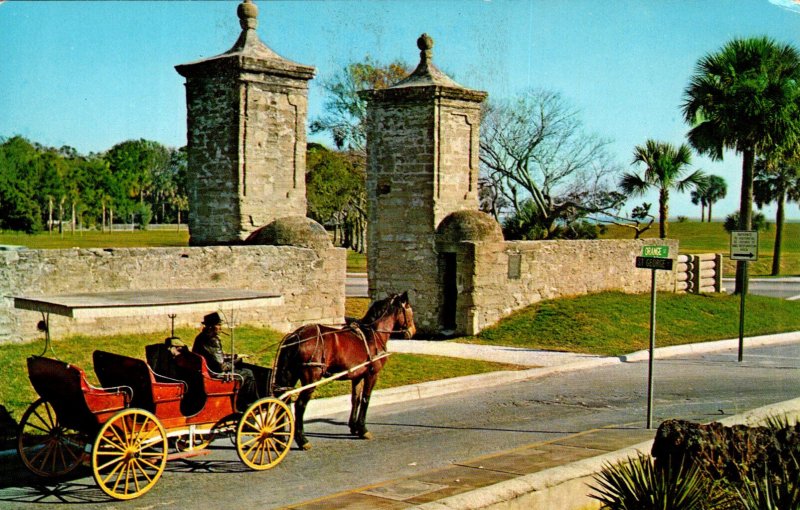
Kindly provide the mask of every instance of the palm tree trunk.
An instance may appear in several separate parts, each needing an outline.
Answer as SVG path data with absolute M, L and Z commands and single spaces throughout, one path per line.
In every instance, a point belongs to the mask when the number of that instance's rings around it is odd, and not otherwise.
M 771 275 L 776 276 L 780 274 L 780 268 L 783 232 L 785 217 L 785 190 L 780 190 L 777 200 L 776 227 Z
M 666 239 L 668 232 L 668 215 L 669 209 L 668 205 L 669 195 L 669 191 L 665 188 L 661 188 L 659 195 L 659 231 L 661 239 Z
M 705 204 L 701 202 L 701 223 L 704 222 L 705 218 Z
M 739 230 L 751 230 L 752 226 L 753 181 L 754 169 L 754 149 L 747 149 L 743 151 L 742 178 L 740 201 L 740 219 Z M 736 275 L 735 294 L 747 293 L 747 280 L 746 273 L 747 261 L 737 261 Z
M 712 202 L 709 202 L 708 207 L 708 222 L 711 223 L 712 219 Z

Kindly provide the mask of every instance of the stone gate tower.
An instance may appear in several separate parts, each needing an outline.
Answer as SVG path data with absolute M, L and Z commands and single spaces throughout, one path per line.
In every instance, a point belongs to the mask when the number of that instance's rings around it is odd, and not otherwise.
M 241 35 L 230 50 L 220 55 L 175 67 L 186 80 L 188 119 L 187 123 L 190 215 L 190 245 L 238 244 L 252 232 L 279 217 L 306 215 L 305 172 L 307 97 L 308 81 L 314 77 L 314 68 L 289 61 L 276 54 L 261 41 L 256 33 L 258 9 L 250 0 L 244 0 L 237 10 L 242 30 Z
M 420 63 L 410 76 L 388 89 L 367 91 L 362 94 L 368 100 L 367 142 L 368 250 L 369 291 L 371 299 L 379 299 L 392 292 L 410 291 L 415 311 L 415 321 L 422 332 L 434 333 L 447 329 L 442 279 L 446 268 L 436 248 L 436 230 L 442 220 L 453 212 L 478 209 L 479 136 L 480 106 L 488 94 L 461 87 L 432 64 L 433 39 L 424 33 L 417 41 L 420 51 Z

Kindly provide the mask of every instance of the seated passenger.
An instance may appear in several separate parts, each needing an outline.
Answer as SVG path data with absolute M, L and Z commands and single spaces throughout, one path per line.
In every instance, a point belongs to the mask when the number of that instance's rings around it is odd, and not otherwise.
M 260 398 L 257 391 L 254 374 L 250 369 L 242 367 L 243 357 L 230 355 L 224 353 L 219 335 L 221 330 L 221 317 L 215 312 L 204 316 L 203 323 L 203 329 L 196 337 L 191 351 L 205 357 L 209 370 L 218 373 L 230 372 L 232 367 L 235 373 L 242 377 L 243 380 L 236 406 L 243 411 L 248 405 Z

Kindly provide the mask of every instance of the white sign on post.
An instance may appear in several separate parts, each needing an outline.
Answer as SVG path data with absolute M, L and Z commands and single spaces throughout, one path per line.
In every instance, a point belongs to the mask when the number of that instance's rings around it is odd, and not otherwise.
M 733 260 L 754 261 L 758 259 L 758 231 L 731 231 L 730 258 Z

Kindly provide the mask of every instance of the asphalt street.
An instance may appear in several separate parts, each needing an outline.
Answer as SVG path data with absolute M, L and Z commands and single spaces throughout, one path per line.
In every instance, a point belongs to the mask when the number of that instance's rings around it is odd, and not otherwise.
M 456 394 L 372 407 L 367 421 L 376 438 L 371 441 L 354 440 L 347 433 L 345 412 L 312 418 L 306 426 L 315 448 L 307 452 L 293 449 L 280 465 L 267 472 L 252 472 L 239 462 L 228 439 L 213 443 L 213 454 L 195 461 L 171 463 L 153 491 L 132 502 L 109 502 L 85 470 L 80 477 L 54 484 L 38 484 L 6 459 L 0 481 L 0 508 L 52 508 L 53 503 L 81 504 L 83 508 L 159 508 L 163 507 L 212 508 L 277 508 L 477 458 L 492 453 L 599 427 L 611 427 L 640 432 L 645 428 L 647 361 L 614 363 L 589 370 L 574 371 L 488 388 L 472 384 Z M 701 421 L 712 421 L 770 403 L 796 398 L 800 361 L 800 343 L 749 348 L 742 363 L 737 363 L 735 350 L 657 360 L 655 372 L 654 423 L 677 417 Z

